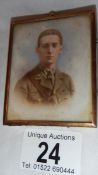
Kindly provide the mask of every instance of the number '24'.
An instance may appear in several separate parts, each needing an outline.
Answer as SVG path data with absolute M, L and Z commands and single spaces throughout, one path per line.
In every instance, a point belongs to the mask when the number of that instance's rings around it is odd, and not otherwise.
M 56 143 L 56 144 L 50 153 L 48 158 L 51 159 L 53 159 L 55 162 L 55 164 L 58 164 L 59 159 L 60 161 L 59 150 L 59 143 Z M 39 145 L 40 149 L 43 145 L 45 147 L 44 151 L 38 156 L 37 161 L 37 162 L 46 163 L 47 163 L 47 159 L 44 159 L 43 156 L 47 153 L 48 149 L 48 144 L 45 142 L 41 142 Z M 54 155 L 53 156 L 53 154 L 54 154 Z

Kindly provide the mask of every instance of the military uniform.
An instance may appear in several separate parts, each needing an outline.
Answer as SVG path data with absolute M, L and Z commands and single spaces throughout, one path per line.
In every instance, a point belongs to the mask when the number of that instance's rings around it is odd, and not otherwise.
M 39 65 L 37 65 L 34 69 L 26 74 L 23 78 L 18 81 L 15 88 L 15 92 L 16 92 L 18 96 L 20 96 L 29 102 L 35 104 L 57 104 L 63 102 L 67 100 L 72 96 L 74 92 L 74 88 L 73 83 L 70 76 L 58 70 L 51 70 L 45 69 Z

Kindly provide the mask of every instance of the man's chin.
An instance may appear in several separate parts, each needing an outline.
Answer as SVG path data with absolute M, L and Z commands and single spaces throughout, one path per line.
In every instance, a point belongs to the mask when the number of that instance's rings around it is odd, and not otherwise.
M 55 62 L 47 62 L 44 66 L 49 68 L 53 67 L 54 63 Z
M 47 66 L 48 65 L 54 64 L 54 62 L 50 60 L 47 62 Z
M 48 61 L 46 62 L 51 64 L 52 63 L 53 65 L 54 61 L 53 58 L 49 58 L 46 60 Z

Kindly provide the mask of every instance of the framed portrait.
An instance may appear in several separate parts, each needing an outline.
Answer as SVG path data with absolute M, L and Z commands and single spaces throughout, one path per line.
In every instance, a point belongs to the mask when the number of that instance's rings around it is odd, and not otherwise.
M 96 9 L 95 5 L 89 6 L 66 10 L 58 11 L 52 11 L 48 13 L 44 14 L 33 15 L 17 17 L 13 17 L 11 20 L 10 31 L 9 44 L 8 57 L 7 72 L 5 92 L 4 112 L 3 125 L 36 125 L 59 126 L 96 127 Z

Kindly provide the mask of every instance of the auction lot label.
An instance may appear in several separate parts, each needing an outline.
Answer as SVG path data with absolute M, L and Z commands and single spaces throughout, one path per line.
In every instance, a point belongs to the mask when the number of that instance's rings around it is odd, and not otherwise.
M 80 133 L 75 132 L 63 131 L 54 130 L 40 129 L 26 129 L 24 135 L 22 149 L 21 157 L 20 162 L 20 168 L 35 171 L 41 173 L 50 174 L 54 174 L 70 175 L 80 175 L 81 155 L 81 137 Z

